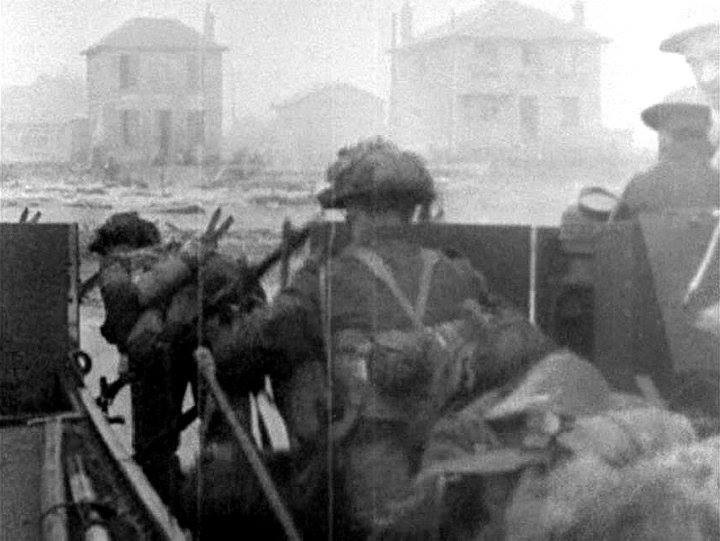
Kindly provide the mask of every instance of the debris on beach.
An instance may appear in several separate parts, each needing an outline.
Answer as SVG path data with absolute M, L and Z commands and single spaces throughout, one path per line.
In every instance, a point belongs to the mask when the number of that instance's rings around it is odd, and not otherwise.
M 189 204 L 187 205 L 152 205 L 147 209 L 149 212 L 165 214 L 180 214 L 184 215 L 199 214 L 205 214 L 205 209 L 198 204 Z

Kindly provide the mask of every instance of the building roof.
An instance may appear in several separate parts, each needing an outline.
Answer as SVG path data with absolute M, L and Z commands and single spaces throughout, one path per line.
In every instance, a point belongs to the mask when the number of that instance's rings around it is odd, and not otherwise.
M 489 0 L 479 7 L 456 16 L 448 23 L 434 27 L 416 37 L 412 42 L 403 45 L 399 48 L 411 48 L 430 45 L 438 41 L 453 37 L 465 37 L 477 39 L 540 40 L 585 41 L 607 43 L 611 41 L 576 22 L 562 20 L 540 10 L 512 0 Z
M 370 99 L 376 100 L 380 106 L 382 103 L 382 99 L 367 91 L 346 83 L 330 83 L 312 89 L 299 92 L 287 99 L 277 104 L 273 104 L 273 109 L 283 109 L 295 106 L 308 99 L 315 96 L 332 94 L 337 96 L 341 96 L 351 94 L 361 94 Z
M 192 50 L 201 47 L 213 50 L 223 50 L 227 48 L 212 41 L 208 41 L 196 30 L 175 19 L 141 17 L 126 21 L 123 25 L 106 35 L 98 42 L 80 53 L 86 55 L 92 55 L 104 49 L 132 49 L 155 50 Z

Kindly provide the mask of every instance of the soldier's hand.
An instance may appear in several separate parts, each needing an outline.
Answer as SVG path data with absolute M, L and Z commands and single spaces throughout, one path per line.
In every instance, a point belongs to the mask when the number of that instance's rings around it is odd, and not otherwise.
M 234 220 L 232 216 L 227 217 L 219 226 L 221 209 L 218 207 L 213 214 L 204 233 L 198 238 L 193 239 L 185 243 L 181 250 L 183 257 L 198 264 L 202 262 L 214 252 L 221 237 L 228 231 Z

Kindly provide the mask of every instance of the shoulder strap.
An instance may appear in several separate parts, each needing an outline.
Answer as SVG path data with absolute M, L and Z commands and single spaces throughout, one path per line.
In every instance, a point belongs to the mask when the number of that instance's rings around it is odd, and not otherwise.
M 355 247 L 347 252 L 360 261 L 379 279 L 388 287 L 415 326 L 419 328 L 423 327 L 423 320 L 427 302 L 433 269 L 438 260 L 438 254 L 429 250 L 422 250 L 423 267 L 420 279 L 420 287 L 418 297 L 414 306 L 400 288 L 391 271 L 379 255 L 370 249 L 363 247 Z

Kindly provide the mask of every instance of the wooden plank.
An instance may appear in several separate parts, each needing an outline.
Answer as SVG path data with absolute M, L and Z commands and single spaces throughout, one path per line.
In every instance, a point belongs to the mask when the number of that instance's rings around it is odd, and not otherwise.
M 50 541 L 64 541 L 68 538 L 67 531 L 67 517 L 65 507 L 65 489 L 64 472 L 62 463 L 63 419 L 60 415 L 59 417 L 46 421 L 44 431 L 44 439 L 45 447 L 41 483 L 41 489 L 40 498 L 42 522 L 42 531 L 43 539 Z
M 103 414 L 96 405 L 87 388 L 81 388 L 76 391 L 92 422 L 112 457 L 116 461 L 129 483 L 134 487 L 137 496 L 143 503 L 150 514 L 169 540 L 183 540 L 187 539 L 185 532 L 180 528 L 175 519 L 170 513 L 144 474 L 142 470 L 132 458 L 130 453 L 124 446 L 115 432 L 106 421 Z
M 35 541 L 42 537 L 40 499 L 43 452 L 43 429 L 38 426 L 11 426 L 0 429 L 0 539 L 16 541 Z

